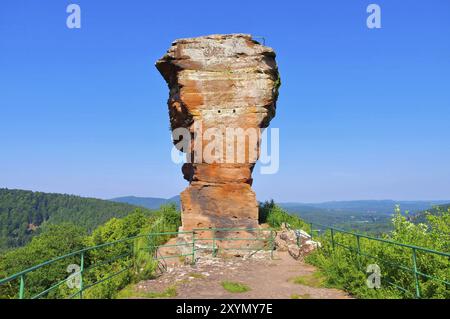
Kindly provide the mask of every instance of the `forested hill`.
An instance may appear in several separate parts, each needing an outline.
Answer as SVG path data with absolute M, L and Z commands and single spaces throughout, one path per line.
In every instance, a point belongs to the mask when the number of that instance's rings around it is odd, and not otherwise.
M 450 211 L 450 204 L 445 204 L 447 205 L 439 205 L 435 206 L 431 209 L 416 213 L 409 217 L 410 220 L 415 223 L 425 223 L 427 222 L 426 217 L 428 214 L 435 215 L 441 215 L 443 211 L 444 212 Z
M 66 222 L 70 222 L 83 227 L 90 231 L 114 217 L 123 217 L 138 209 L 146 213 L 151 213 L 150 210 L 132 205 L 91 198 L 85 198 L 72 195 L 56 194 L 18 190 L 0 189 L 0 251 L 14 247 L 22 246 L 28 242 L 32 237 L 38 233 L 43 223 L 49 223 L 54 224 Z

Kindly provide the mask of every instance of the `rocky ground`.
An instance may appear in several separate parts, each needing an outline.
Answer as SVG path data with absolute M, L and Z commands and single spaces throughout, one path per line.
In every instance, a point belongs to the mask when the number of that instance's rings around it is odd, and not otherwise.
M 293 259 L 288 252 L 275 252 L 273 261 L 267 252 L 259 252 L 251 258 L 238 258 L 234 257 L 226 258 L 200 258 L 195 265 L 185 265 L 177 260 L 168 266 L 167 271 L 157 278 L 141 282 L 129 289 L 128 298 L 151 298 L 158 297 L 188 299 L 193 298 L 208 298 L 215 299 L 228 298 L 232 299 L 247 298 L 258 298 L 279 299 L 283 298 L 304 299 L 334 299 L 351 298 L 345 292 L 335 289 L 321 287 L 322 279 L 318 276 L 315 268 L 299 260 Z M 239 293 L 226 291 L 222 286 L 223 281 L 230 281 L 246 285 L 251 290 Z

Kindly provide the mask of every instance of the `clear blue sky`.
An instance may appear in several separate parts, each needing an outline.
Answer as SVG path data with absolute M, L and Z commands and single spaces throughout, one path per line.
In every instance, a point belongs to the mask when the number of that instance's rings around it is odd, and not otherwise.
M 171 143 L 166 102 L 168 94 L 167 86 L 154 66 L 155 61 L 164 54 L 174 39 L 217 33 L 247 33 L 266 36 L 266 44 L 275 49 L 282 80 L 277 115 L 270 125 L 281 128 L 280 171 L 274 175 L 261 175 L 255 169 L 254 186 L 259 199 L 305 202 L 352 199 L 450 199 L 450 0 L 398 1 L 323 1 L 229 1 L 114 1 L 96 0 L 60 1 L 4 0 L 0 4 L 0 186 L 108 198 L 125 195 L 170 197 L 177 194 L 187 185 L 177 165 L 173 164 L 170 157 Z M 371 3 L 380 4 L 382 11 L 382 29 L 372 31 L 366 27 L 366 6 Z M 82 30 L 71 30 L 66 27 L 66 5 L 78 3 L 82 10 Z

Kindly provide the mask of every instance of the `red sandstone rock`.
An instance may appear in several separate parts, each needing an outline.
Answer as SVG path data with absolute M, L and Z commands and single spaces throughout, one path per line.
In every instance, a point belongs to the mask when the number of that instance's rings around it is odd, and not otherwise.
M 273 50 L 254 41 L 250 35 L 239 34 L 216 35 L 176 40 L 165 55 L 157 61 L 156 66 L 168 84 L 170 90 L 168 103 L 170 122 L 172 130 L 181 127 L 188 128 L 193 136 L 196 123 L 205 131 L 211 128 L 217 128 L 224 132 L 226 128 L 258 129 L 267 127 L 275 114 L 276 102 L 280 82 Z M 183 176 L 191 183 L 181 194 L 183 231 L 195 228 L 206 228 L 235 227 L 256 228 L 258 224 L 258 208 L 255 194 L 251 188 L 252 179 L 251 174 L 259 153 L 259 136 L 255 142 L 225 139 L 229 146 L 243 146 L 240 154 L 235 148 L 233 156 L 243 155 L 241 162 L 225 163 L 223 159 L 210 164 L 203 158 L 183 166 Z M 203 152 L 209 141 L 204 136 L 201 142 Z M 188 159 L 194 159 L 194 145 L 188 154 Z M 227 143 L 223 145 L 222 151 L 227 154 Z

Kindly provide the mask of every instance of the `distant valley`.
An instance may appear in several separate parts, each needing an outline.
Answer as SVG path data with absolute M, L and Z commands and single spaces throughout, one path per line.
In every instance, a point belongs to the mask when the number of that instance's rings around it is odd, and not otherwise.
M 396 205 L 400 205 L 402 213 L 408 212 L 412 221 L 424 221 L 423 217 L 420 218 L 415 216 L 423 216 L 424 210 L 430 210 L 437 205 L 445 205 L 450 203 L 450 200 L 425 201 L 406 201 L 384 200 L 357 200 L 353 201 L 332 201 L 320 203 L 302 203 L 294 202 L 276 203 L 289 212 L 297 215 L 306 221 L 319 224 L 328 225 L 369 233 L 377 235 L 391 230 L 391 221 Z M 111 199 L 113 201 L 140 206 L 150 209 L 157 209 L 161 204 L 174 203 L 180 206 L 180 196 L 175 196 L 170 198 L 140 197 L 129 196 Z
M 129 196 L 121 197 L 110 199 L 110 201 L 121 203 L 125 203 L 133 205 L 139 206 L 150 209 L 156 209 L 165 204 L 174 203 L 180 208 L 180 196 L 178 195 L 167 199 L 156 197 L 143 197 Z
M 35 235 L 39 234 L 42 228 L 47 224 L 57 224 L 69 222 L 81 227 L 89 232 L 112 218 L 122 218 L 137 210 L 139 210 L 146 214 L 152 214 L 151 210 L 138 206 L 125 203 L 120 203 L 92 198 L 88 198 L 71 195 L 51 193 L 35 192 L 24 190 L 13 190 L 0 188 L 0 251 L 22 246 L 28 243 Z
M 147 214 L 165 204 L 174 203 L 180 208 L 180 196 L 168 198 L 127 196 L 105 200 L 62 194 L 54 194 L 21 190 L 0 189 L 0 251 L 22 246 L 29 242 L 46 224 L 55 224 L 69 222 L 80 226 L 89 231 L 114 217 L 119 218 L 126 216 L 138 209 Z M 436 201 L 405 201 L 383 200 L 362 200 L 357 201 L 339 201 L 319 203 L 302 203 L 290 202 L 277 204 L 289 212 L 297 215 L 306 221 L 326 225 L 332 225 L 338 227 L 377 235 L 390 230 L 391 225 L 390 221 L 394 212 L 395 205 L 400 205 L 402 212 L 410 210 L 410 219 L 414 222 L 425 222 L 425 216 L 424 211 L 437 212 L 431 208 L 436 205 L 447 207 L 450 200 Z

